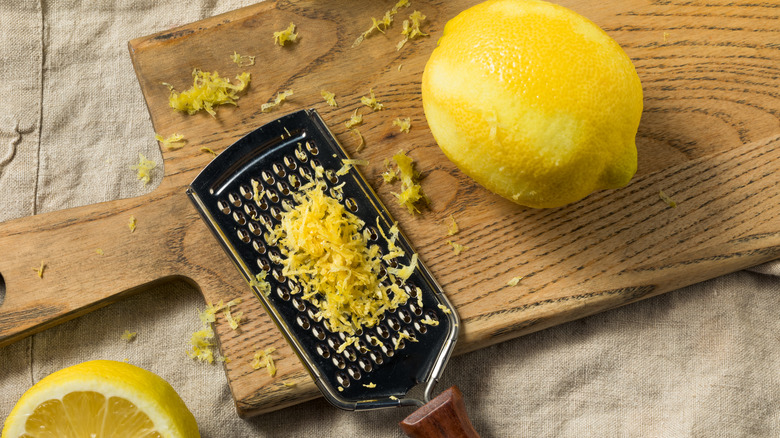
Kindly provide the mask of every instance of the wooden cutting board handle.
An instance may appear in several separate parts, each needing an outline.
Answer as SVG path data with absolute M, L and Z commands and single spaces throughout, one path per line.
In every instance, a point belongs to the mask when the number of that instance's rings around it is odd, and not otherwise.
M 479 438 L 478 434 L 471 424 L 467 414 L 462 394 L 457 386 L 453 386 L 405 418 L 400 424 L 403 431 L 409 436 L 413 438 Z

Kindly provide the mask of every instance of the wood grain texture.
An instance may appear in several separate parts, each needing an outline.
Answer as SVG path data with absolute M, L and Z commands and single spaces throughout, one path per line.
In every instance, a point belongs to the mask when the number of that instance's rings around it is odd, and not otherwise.
M 182 278 L 195 284 L 210 302 L 241 297 L 245 321 L 235 332 L 220 318 L 215 325 L 222 353 L 232 360 L 224 365 L 239 415 L 248 416 L 277 409 L 319 396 L 315 386 L 187 200 L 184 189 L 211 158 L 201 147 L 219 152 L 246 133 L 283 114 L 303 108 L 316 108 L 352 156 L 371 160 L 364 172 L 458 309 L 463 322 L 457 353 L 462 353 L 780 257 L 780 33 L 777 26 L 780 8 L 772 2 L 630 0 L 597 4 L 581 0 L 559 2 L 592 19 L 623 46 L 636 65 L 645 92 L 645 108 L 638 133 L 639 173 L 625 189 L 596 193 L 563 209 L 535 210 L 519 207 L 482 189 L 457 170 L 438 149 L 426 125 L 419 94 L 421 73 L 446 21 L 477 1 L 412 1 L 412 8 L 397 15 L 397 21 L 417 9 L 429 17 L 423 29 L 432 36 L 411 42 L 398 52 L 400 22 L 354 49 L 353 40 L 395 2 L 355 2 L 338 0 L 266 2 L 129 42 L 130 54 L 156 131 L 164 136 L 181 132 L 189 141 L 185 148 L 163 152 L 165 175 L 158 189 L 148 195 L 25 218 L 0 224 L 0 248 L 16 250 L 13 258 L 0 257 L 0 272 L 8 289 L 0 310 L 0 346 L 162 282 Z M 207 114 L 183 115 L 168 108 L 166 81 L 181 91 L 189 86 L 193 67 L 233 77 L 242 71 L 252 72 L 251 87 L 235 107 L 220 107 L 216 119 Z M 382 185 L 383 160 L 400 149 L 408 150 L 426 176 L 423 186 L 433 202 L 424 215 L 412 217 L 393 200 L 397 187 Z M 275 346 L 279 374 L 274 378 L 249 366 L 255 350 Z M 366 149 L 357 154 L 358 140 L 343 125 L 356 108 L 362 108 Z M 298 26 L 300 42 L 287 48 L 272 45 L 272 34 L 292 22 Z M 261 113 L 260 106 L 288 87 L 295 93 L 277 112 Z M 387 109 L 372 113 L 358 101 L 372 89 Z M 240 69 L 229 59 L 233 52 L 257 56 L 257 65 Z M 402 134 L 390 123 L 397 117 L 411 117 L 412 131 Z M 336 93 L 339 108 L 330 108 L 319 95 L 322 88 Z M 446 235 L 450 214 L 457 219 L 462 231 L 453 238 Z M 658 198 L 661 189 L 677 201 L 677 208 L 671 208 Z M 460 256 L 453 254 L 449 238 L 468 247 Z M 126 224 L 132 214 L 138 219 L 138 229 L 130 234 Z M 43 280 L 36 277 L 33 268 L 46 262 Z M 517 286 L 507 286 L 508 279 L 525 276 Z

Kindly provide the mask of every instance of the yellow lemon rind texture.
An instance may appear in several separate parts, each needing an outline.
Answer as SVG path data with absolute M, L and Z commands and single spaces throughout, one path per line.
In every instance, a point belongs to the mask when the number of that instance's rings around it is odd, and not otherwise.
M 536 0 L 490 0 L 466 10 L 448 22 L 441 37 L 424 70 L 422 81 L 423 108 L 433 135 L 445 155 L 465 173 L 486 188 L 519 204 L 537 208 L 562 206 L 581 199 L 596 190 L 624 187 L 637 170 L 636 134 L 642 111 L 642 86 L 632 62 L 618 44 L 596 25 L 584 17 L 561 6 Z

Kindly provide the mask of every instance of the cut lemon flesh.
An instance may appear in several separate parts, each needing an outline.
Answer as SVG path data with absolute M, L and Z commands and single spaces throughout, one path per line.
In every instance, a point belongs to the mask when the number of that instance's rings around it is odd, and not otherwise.
M 73 438 L 140 438 L 199 437 L 197 425 L 194 418 L 173 388 L 159 376 L 130 364 L 112 361 L 90 361 L 58 371 L 44 378 L 25 393 L 14 408 L 5 423 L 1 438 L 48 438 L 52 437 Z

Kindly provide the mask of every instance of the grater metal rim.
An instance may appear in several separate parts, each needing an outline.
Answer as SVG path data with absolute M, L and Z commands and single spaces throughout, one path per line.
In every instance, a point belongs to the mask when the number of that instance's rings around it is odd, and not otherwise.
M 350 158 L 314 108 L 288 114 L 255 129 L 228 147 L 208 164 L 193 181 L 187 190 L 187 194 L 211 231 L 247 282 L 252 282 L 252 271 L 212 211 L 204 196 L 220 194 L 220 188 L 227 187 L 238 174 L 238 170 L 262 159 L 264 153 L 276 147 L 281 147 L 279 137 L 283 140 L 285 131 L 288 136 L 285 145 L 312 137 L 324 140 L 331 151 L 341 159 Z M 454 348 L 458 336 L 460 323 L 457 312 L 418 253 L 418 263 L 416 271 L 430 287 L 437 302 L 449 309 L 450 313 L 442 312 L 449 325 L 444 339 L 432 365 L 426 375 L 422 377 L 414 387 L 424 384 L 423 401 L 409 395 L 409 391 L 398 397 L 381 397 L 358 400 L 346 398 L 322 375 L 309 351 L 298 338 L 284 317 L 270 300 L 253 285 L 252 289 L 271 318 L 280 330 L 313 379 L 324 396 L 331 404 L 346 410 L 363 410 L 399 406 L 421 406 L 429 401 Z M 351 177 L 370 202 L 375 206 L 376 212 L 387 225 L 395 223 L 378 196 L 357 167 L 353 166 L 345 176 Z M 403 231 L 399 230 L 399 240 L 408 256 L 415 253 Z M 281 135 L 269 135 L 280 132 L 280 126 L 284 128 Z

